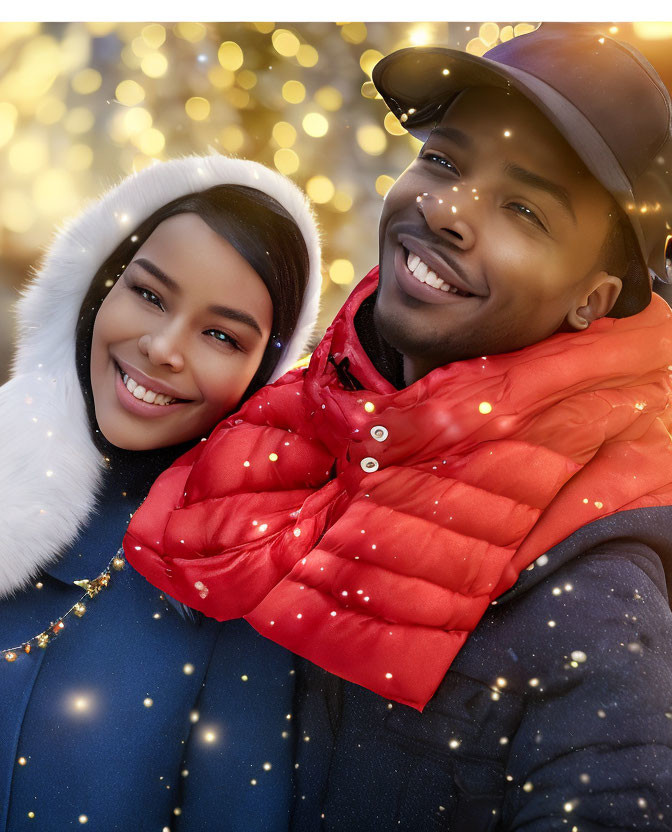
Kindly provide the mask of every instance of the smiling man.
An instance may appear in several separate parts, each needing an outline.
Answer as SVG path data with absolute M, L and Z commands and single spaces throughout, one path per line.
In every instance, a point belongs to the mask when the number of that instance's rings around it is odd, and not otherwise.
M 664 280 L 670 242 L 671 100 L 656 73 L 636 51 L 584 26 L 545 25 L 478 58 L 438 47 L 403 50 L 381 61 L 373 80 L 399 121 L 424 140 L 422 150 L 387 195 L 380 224 L 380 264 L 357 286 L 315 352 L 307 371 L 297 370 L 257 395 L 160 480 L 130 524 L 124 547 L 132 563 L 162 590 L 220 620 L 244 616 L 260 633 L 297 653 L 297 698 L 291 718 L 298 733 L 292 830 L 483 831 L 672 829 L 672 621 L 666 588 L 672 584 L 672 457 L 671 422 L 672 311 L 650 288 L 654 273 Z

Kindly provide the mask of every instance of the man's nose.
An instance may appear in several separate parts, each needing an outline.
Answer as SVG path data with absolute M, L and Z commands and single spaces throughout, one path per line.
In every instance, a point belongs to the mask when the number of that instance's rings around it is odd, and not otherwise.
M 156 366 L 167 366 L 174 372 L 179 372 L 183 370 L 185 362 L 181 335 L 176 328 L 166 328 L 156 332 L 145 334 L 139 338 L 138 345 L 141 352 L 149 358 L 150 362 Z
M 478 193 L 463 185 L 457 185 L 440 191 L 419 193 L 416 199 L 417 209 L 424 218 L 428 226 L 435 234 L 459 249 L 470 250 L 476 241 L 475 215 L 478 207 Z

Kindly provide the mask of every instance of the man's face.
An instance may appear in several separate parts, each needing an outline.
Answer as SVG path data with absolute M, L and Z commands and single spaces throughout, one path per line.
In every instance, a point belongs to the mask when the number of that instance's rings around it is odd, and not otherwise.
M 599 257 L 609 226 L 611 199 L 552 125 L 523 97 L 493 88 L 473 88 L 460 95 L 431 134 L 417 158 L 396 182 L 386 197 L 380 224 L 380 285 L 375 310 L 376 324 L 383 336 L 404 355 L 408 378 L 408 361 L 412 363 L 411 380 L 452 361 L 512 351 L 544 339 L 562 327 L 570 310 L 584 305 L 600 268 Z

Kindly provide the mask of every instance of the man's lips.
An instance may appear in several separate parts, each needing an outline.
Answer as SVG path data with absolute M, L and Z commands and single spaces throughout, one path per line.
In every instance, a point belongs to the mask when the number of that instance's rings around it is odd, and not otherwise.
M 398 239 L 404 249 L 416 255 L 442 280 L 446 283 L 457 288 L 460 292 L 480 297 L 486 297 L 488 292 L 477 286 L 475 280 L 469 276 L 465 275 L 464 270 L 452 265 L 441 255 L 433 251 L 421 241 L 411 235 L 401 233 Z

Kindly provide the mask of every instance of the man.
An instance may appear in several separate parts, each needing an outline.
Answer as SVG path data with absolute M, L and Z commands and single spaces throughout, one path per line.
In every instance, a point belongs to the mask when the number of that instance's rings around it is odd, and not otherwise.
M 379 63 L 373 81 L 403 124 L 426 140 L 421 152 L 386 197 L 380 228 L 381 266 L 360 283 L 316 350 L 307 371 L 296 371 L 260 394 L 161 477 L 130 525 L 124 546 L 130 561 L 159 588 L 219 619 L 244 616 L 258 631 L 299 654 L 296 681 L 296 798 L 291 827 L 298 830 L 595 830 L 672 828 L 672 626 L 664 566 L 672 555 L 672 454 L 669 367 L 672 363 L 672 312 L 652 291 L 647 261 L 663 279 L 669 230 L 670 99 L 654 72 L 633 49 L 592 31 L 551 25 L 502 45 L 480 59 L 437 47 L 400 51 Z

